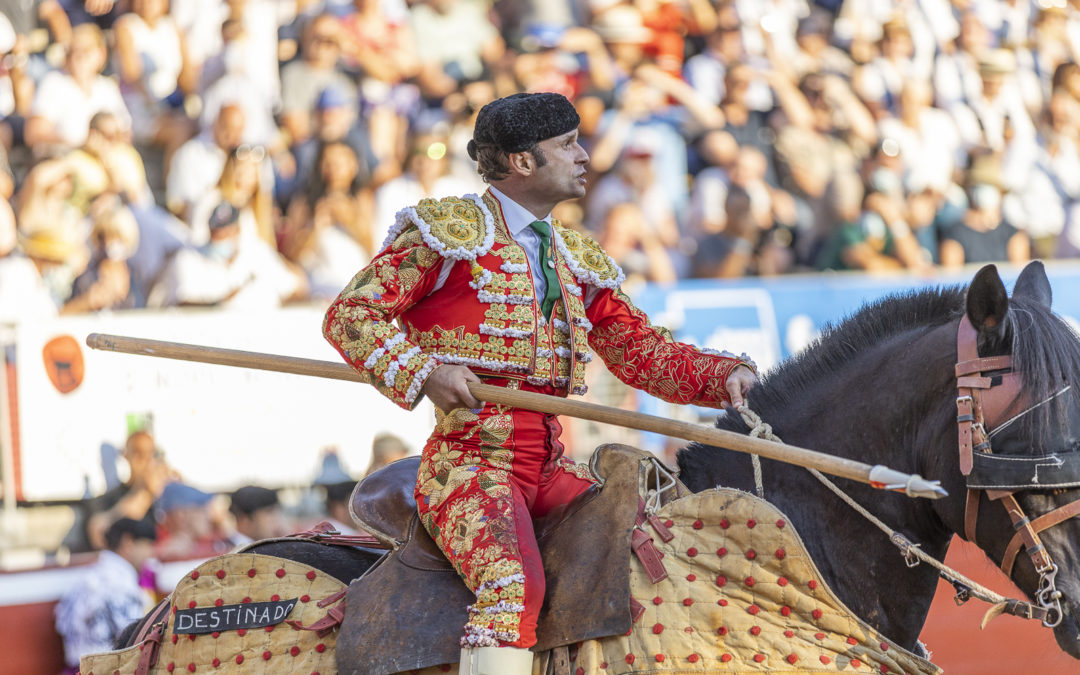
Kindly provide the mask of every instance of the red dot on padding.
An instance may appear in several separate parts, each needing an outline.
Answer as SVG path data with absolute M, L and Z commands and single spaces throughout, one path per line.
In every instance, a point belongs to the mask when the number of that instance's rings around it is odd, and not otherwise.
M 732 659 L 732 655 L 729 653 L 725 653 L 721 656 L 720 660 L 723 662 L 730 662 Z
M 724 607 L 728 606 L 728 600 L 726 599 L 720 598 L 722 599 L 719 599 L 717 604 L 722 607 Z
M 173 663 L 169 663 L 165 669 L 169 672 L 173 672 L 175 668 L 175 664 Z
M 192 600 L 188 604 L 189 609 L 194 609 L 197 605 L 196 601 Z
M 755 604 L 751 604 L 746 611 L 752 615 L 757 615 L 760 611 L 760 607 Z
M 307 572 L 306 576 L 308 580 L 315 580 L 316 576 L 316 572 L 312 570 Z
M 695 575 L 691 573 L 687 575 L 686 579 L 688 580 L 686 581 L 692 582 L 696 580 L 696 575 Z
M 272 652 L 268 650 L 267 650 L 263 652 L 262 656 L 263 660 L 269 660 L 272 656 Z
M 304 603 L 306 603 L 310 601 L 310 596 L 306 594 L 305 594 L 300 597 L 300 601 Z
M 777 581 L 778 585 L 782 587 L 786 586 L 789 583 L 787 578 L 785 577 L 779 577 Z
M 300 650 L 298 646 L 294 646 L 290 648 L 290 654 L 295 657 L 296 656 L 300 653 Z
M 215 606 L 219 607 L 223 605 L 224 603 L 223 598 L 219 598 L 215 600 Z
M 751 529 L 753 529 L 756 525 L 757 524 L 755 520 L 750 518 L 747 522 L 747 527 Z
M 235 661 L 238 664 L 242 664 L 244 660 L 244 659 L 243 655 L 237 655 Z
M 889 647 L 888 643 L 882 642 L 881 641 L 880 646 L 883 651 L 888 651 Z
M 825 634 L 820 632 L 816 633 L 815 634 L 815 638 L 819 640 L 823 640 L 825 638 Z
M 196 667 L 194 663 L 189 663 L 187 667 L 188 671 L 190 672 L 194 672 L 196 671 Z
M 827 665 L 831 663 L 831 659 L 828 656 L 822 655 L 818 657 L 822 664 Z
M 814 590 L 817 588 L 818 584 L 816 580 L 810 580 L 808 583 L 808 588 L 812 589 L 810 590 Z
M 247 630 L 245 629 L 238 629 L 237 632 L 238 636 L 242 637 L 246 635 Z
M 655 634 L 660 634 L 664 629 L 663 625 L 659 623 L 656 623 L 652 628 L 652 632 Z
M 858 668 L 862 665 L 860 660 L 855 658 L 852 658 L 850 662 L 853 668 Z
M 776 527 L 781 529 L 785 527 L 786 523 L 783 519 L 780 519 L 776 521 Z
M 687 555 L 690 557 L 694 557 L 698 554 L 698 550 L 694 547 L 690 547 L 687 551 Z
M 784 631 L 784 636 L 790 639 L 794 637 L 794 631 L 789 630 L 785 630 L 787 631 Z
M 790 616 L 792 609 L 788 606 L 783 606 L 780 611 L 781 614 L 786 617 Z
M 173 634 L 171 639 L 173 644 L 176 644 L 178 640 L 178 636 L 177 634 Z
M 272 601 L 276 602 L 280 600 L 280 595 L 278 594 L 273 594 L 271 597 L 271 601 Z
M 664 521 L 664 525 L 669 528 L 673 527 L 674 525 L 674 521 L 670 519 L 668 519 Z
M 194 641 L 196 637 L 196 635 L 192 633 L 193 634 L 188 634 L 188 637 L 189 641 Z
M 785 558 L 786 554 L 785 550 L 782 548 L 778 549 L 777 549 L 775 553 L 775 557 L 779 560 L 783 560 Z
M 745 585 L 750 586 L 754 586 L 756 582 L 754 578 L 755 577 L 750 576 L 745 579 Z
M 756 551 L 753 549 L 748 549 L 745 554 L 745 557 L 749 560 L 754 560 L 756 557 Z
M 583 668 L 580 667 L 579 666 L 575 672 L 575 675 L 584 675 L 585 672 Z
M 884 674 L 888 674 L 890 670 L 888 666 L 884 664 L 883 663 L 880 667 L 880 672 Z
M 252 568 L 248 570 L 247 574 L 249 578 L 253 578 L 256 574 L 257 572 L 255 568 Z
M 658 605 L 662 604 L 663 600 L 660 596 L 655 596 L 652 601 L 654 605 Z
M 751 627 L 749 632 L 753 635 L 756 636 L 760 635 L 761 631 L 761 627 L 756 625 Z
M 811 614 L 814 619 L 819 619 L 821 618 L 823 614 L 822 610 L 818 609 L 814 609 Z
M 660 663 L 664 661 L 666 657 L 662 654 L 656 654 L 654 658 L 655 658 L 656 662 Z
M 691 653 L 687 658 L 687 660 L 691 663 L 697 663 L 699 660 L 699 655 L 695 653 Z
M 688 597 L 684 599 L 682 604 L 685 606 L 689 606 L 693 605 L 693 599 Z
M 720 547 L 717 551 L 717 555 L 721 557 L 725 556 L 726 555 L 728 551 L 727 551 L 726 547 Z
M 848 637 L 847 639 L 847 643 L 851 645 L 857 645 L 858 641 L 853 637 Z
M 728 529 L 730 526 L 730 522 L 725 518 L 721 520 L 719 524 L 722 529 Z
M 283 578 L 286 574 L 286 572 L 283 568 L 279 568 L 275 573 L 278 578 Z
M 252 601 L 252 600 L 248 595 L 241 600 L 241 602 L 245 604 L 253 602 Z
M 190 574 L 192 580 L 196 580 L 199 578 L 200 574 L 198 570 L 191 572 L 191 576 Z
M 211 633 L 212 638 L 216 639 L 220 636 L 220 632 L 216 631 Z
M 692 524 L 693 529 L 702 529 L 703 527 L 703 522 L 700 520 L 695 520 Z
M 635 658 L 633 654 L 627 654 L 625 658 L 625 662 L 629 664 L 631 664 L 634 662 Z
M 268 632 L 272 632 L 274 628 L 273 624 L 265 627 L 265 631 Z
M 212 661 L 212 666 L 217 669 L 220 665 L 220 659 L 219 659 L 215 657 Z
M 717 634 L 721 636 L 722 636 L 726 635 L 728 631 L 727 627 L 723 626 L 722 626 L 717 629 Z
M 760 654 L 756 654 L 753 658 L 754 661 L 758 663 L 762 663 L 765 659 L 765 655 L 758 653 Z
M 786 659 L 790 664 L 794 664 L 798 661 L 798 657 L 794 654 L 789 654 L 786 658 Z
M 322 653 L 324 652 L 326 648 L 325 644 L 321 643 L 318 643 L 315 648 L 317 653 Z
M 226 575 L 226 574 L 225 570 L 221 569 L 216 572 L 216 576 L 220 579 L 224 579 Z

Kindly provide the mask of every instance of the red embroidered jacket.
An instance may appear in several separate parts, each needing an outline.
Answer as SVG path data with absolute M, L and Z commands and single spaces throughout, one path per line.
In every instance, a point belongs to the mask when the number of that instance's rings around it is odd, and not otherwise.
M 497 199 L 489 194 L 426 201 L 400 211 L 382 250 L 346 287 L 326 312 L 324 336 L 365 379 L 401 407 L 412 408 L 428 375 L 440 363 L 467 365 L 477 374 L 527 380 L 535 384 L 552 383 L 561 393 L 584 393 L 585 366 L 594 350 L 618 379 L 670 402 L 716 407 L 729 398 L 724 385 L 731 370 L 750 361 L 676 342 L 665 329 L 654 327 L 618 288 L 625 275 L 595 241 L 553 222 L 553 244 L 562 297 L 546 321 L 534 292 L 531 272 L 525 252 L 509 235 Z M 446 260 L 454 261 L 441 287 L 438 282 Z

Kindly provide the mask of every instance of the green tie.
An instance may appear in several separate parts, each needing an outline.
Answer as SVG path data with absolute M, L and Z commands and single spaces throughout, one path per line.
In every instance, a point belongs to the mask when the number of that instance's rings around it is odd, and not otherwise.
M 553 307 L 557 299 L 561 298 L 561 291 L 555 266 L 555 261 L 551 245 L 551 233 L 549 224 L 540 220 L 531 222 L 530 226 L 540 237 L 539 259 L 546 283 L 546 292 L 541 303 L 541 308 L 546 318 L 550 318 Z

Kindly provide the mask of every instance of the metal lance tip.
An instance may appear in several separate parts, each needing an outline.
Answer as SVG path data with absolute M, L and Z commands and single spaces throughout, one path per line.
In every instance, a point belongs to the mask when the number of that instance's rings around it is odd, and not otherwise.
M 882 465 L 876 465 L 870 469 L 869 477 L 872 484 L 887 490 L 902 491 L 910 497 L 922 497 L 932 499 L 947 497 L 948 493 L 940 485 L 940 481 L 926 479 L 917 474 L 907 474 Z

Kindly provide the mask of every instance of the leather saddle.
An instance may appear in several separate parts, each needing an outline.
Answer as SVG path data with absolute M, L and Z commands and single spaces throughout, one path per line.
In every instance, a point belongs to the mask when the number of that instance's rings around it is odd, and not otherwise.
M 339 672 L 367 675 L 385 675 L 459 661 L 459 639 L 468 616 L 467 608 L 475 598 L 420 523 L 413 494 L 420 458 L 414 457 L 397 461 L 357 484 L 349 508 L 357 523 L 391 549 L 362 576 L 351 583 L 336 650 Z M 598 447 L 589 464 L 601 486 L 588 490 L 572 502 L 533 522 L 546 576 L 546 594 L 537 629 L 538 642 L 533 651 L 542 652 L 587 640 L 625 633 L 631 628 L 629 573 L 632 536 L 641 498 L 649 486 L 653 455 L 627 446 L 611 444 Z

